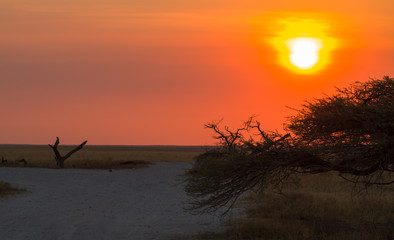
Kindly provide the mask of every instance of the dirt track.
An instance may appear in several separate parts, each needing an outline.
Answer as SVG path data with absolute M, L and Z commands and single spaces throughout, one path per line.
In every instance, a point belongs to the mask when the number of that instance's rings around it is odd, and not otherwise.
M 190 167 L 190 163 L 157 163 L 148 168 L 129 170 L 89 170 L 67 169 L 62 170 L 30 168 L 0 168 L 0 181 L 10 182 L 14 185 L 28 189 L 30 192 L 0 200 L 0 239 L 24 240 L 29 239 L 118 239 L 141 240 L 156 239 L 165 240 L 186 235 L 191 235 L 204 230 L 217 230 L 219 224 L 218 219 L 210 215 L 196 216 L 184 211 L 186 196 L 182 187 L 177 180 L 179 175 L 186 169 Z

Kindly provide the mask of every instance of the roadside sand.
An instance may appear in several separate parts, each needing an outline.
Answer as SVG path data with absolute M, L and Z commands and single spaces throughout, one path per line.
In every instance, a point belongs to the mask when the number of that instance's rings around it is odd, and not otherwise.
M 157 163 L 147 168 L 126 170 L 115 170 L 111 172 L 107 170 L 51 169 L 29 168 L 0 168 L 0 181 L 9 182 L 16 186 L 25 188 L 31 192 L 0 200 L 0 239 L 10 239 L 14 240 L 25 239 L 117 239 L 140 240 L 158 239 L 165 240 L 174 238 L 181 239 L 183 235 L 190 235 L 206 230 L 218 230 L 219 222 L 214 216 L 209 215 L 195 216 L 183 210 L 187 197 L 178 181 L 178 176 L 191 166 L 190 163 Z

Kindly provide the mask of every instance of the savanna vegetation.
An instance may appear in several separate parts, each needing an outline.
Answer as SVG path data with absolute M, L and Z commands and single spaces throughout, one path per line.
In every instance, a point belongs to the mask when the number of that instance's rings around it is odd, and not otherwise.
M 54 145 L 20 145 L 0 145 L 0 152 L 1 160 L 0 167 L 27 167 L 50 168 L 60 168 L 99 169 L 127 169 L 147 167 L 154 162 L 192 162 L 195 157 L 203 152 L 202 148 L 197 146 L 124 146 L 85 146 L 85 142 L 77 146 L 60 145 L 57 138 Z M 0 196 L 3 196 L 21 192 L 22 189 L 15 188 L 8 183 L 0 182 Z M 56 150 L 60 156 L 56 156 Z M 60 164 L 59 160 L 63 160 Z
M 206 124 L 206 127 L 214 131 L 219 142 L 218 146 L 197 156 L 194 167 L 185 174 L 186 185 L 185 190 L 191 198 L 189 210 L 195 213 L 215 212 L 224 208 L 224 214 L 229 212 L 237 205 L 247 202 L 245 219 L 237 220 L 224 235 L 224 239 L 391 239 L 394 225 L 393 204 L 394 138 L 394 80 L 388 77 L 381 79 L 372 79 L 366 82 L 353 84 L 348 88 L 338 89 L 336 94 L 305 103 L 295 116 L 289 118 L 284 133 L 273 132 L 263 130 L 259 122 L 252 117 L 236 130 L 232 130 L 227 127 L 221 128 L 220 121 Z
M 192 162 L 195 156 L 203 152 L 202 147 L 184 146 L 97 146 L 85 145 L 83 149 L 77 152 L 64 162 L 64 168 L 99 169 L 107 169 L 128 168 L 145 167 L 154 162 Z M 31 167 L 58 168 L 54 157 L 54 153 L 49 146 L 42 145 L 0 145 L 0 155 L 7 161 L 0 164 L 3 167 Z M 59 145 L 58 149 L 61 154 L 65 156 L 69 152 L 75 148 L 75 146 Z M 23 159 L 26 161 L 21 161 Z
M 384 240 L 393 239 L 394 217 L 394 190 L 393 186 L 386 186 L 382 188 L 370 188 L 366 191 L 354 191 L 354 184 L 344 180 L 333 173 L 323 173 L 315 175 L 298 176 L 297 181 L 283 185 L 280 193 L 272 187 L 267 187 L 263 193 L 251 192 L 241 199 L 233 208 L 241 208 L 244 212 L 240 217 L 235 214 L 225 223 L 225 229 L 221 232 L 209 233 L 201 233 L 198 239 L 231 240 L 311 240 Z

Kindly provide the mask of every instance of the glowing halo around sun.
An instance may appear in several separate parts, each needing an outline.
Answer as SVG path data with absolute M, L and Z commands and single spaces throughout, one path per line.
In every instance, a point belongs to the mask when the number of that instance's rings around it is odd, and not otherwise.
M 278 60 L 280 64 L 295 73 L 300 74 L 314 74 L 322 70 L 330 63 L 331 57 L 331 52 L 338 46 L 337 41 L 335 38 L 328 36 L 327 32 L 329 28 L 328 24 L 312 19 L 298 19 L 291 18 L 280 20 L 279 25 L 280 27 L 276 34 L 276 36 L 271 39 L 271 41 L 278 53 Z

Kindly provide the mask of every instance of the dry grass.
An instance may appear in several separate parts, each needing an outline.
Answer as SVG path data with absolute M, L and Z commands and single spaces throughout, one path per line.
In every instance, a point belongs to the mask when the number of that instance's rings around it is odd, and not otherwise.
M 242 239 L 255 240 L 302 240 L 337 240 L 341 239 L 354 240 L 389 240 L 394 238 L 394 186 L 383 189 L 375 189 L 352 196 L 353 185 L 331 174 L 323 174 L 314 176 L 303 177 L 299 185 L 287 186 L 280 195 L 269 189 L 264 195 L 251 194 L 239 204 L 246 206 L 245 218 L 232 220 L 227 223 L 227 230 L 221 233 L 214 234 L 210 233 L 201 236 L 202 239 L 217 239 L 238 240 Z
M 146 167 L 153 162 L 192 162 L 194 157 L 204 150 L 200 147 L 164 146 L 85 146 L 83 149 L 77 152 L 65 161 L 65 168 L 101 169 L 126 168 Z M 8 163 L 0 163 L 1 166 L 24 167 L 33 167 L 56 168 L 53 151 L 49 146 L 25 145 L 0 145 L 0 159 L 3 155 Z M 61 154 L 65 154 L 75 146 L 59 146 L 59 150 Z M 18 161 L 25 158 L 27 164 Z
M 27 191 L 24 189 L 16 188 L 12 186 L 8 183 L 4 182 L 0 182 L 0 198 L 4 198 L 4 197 L 20 193 Z

